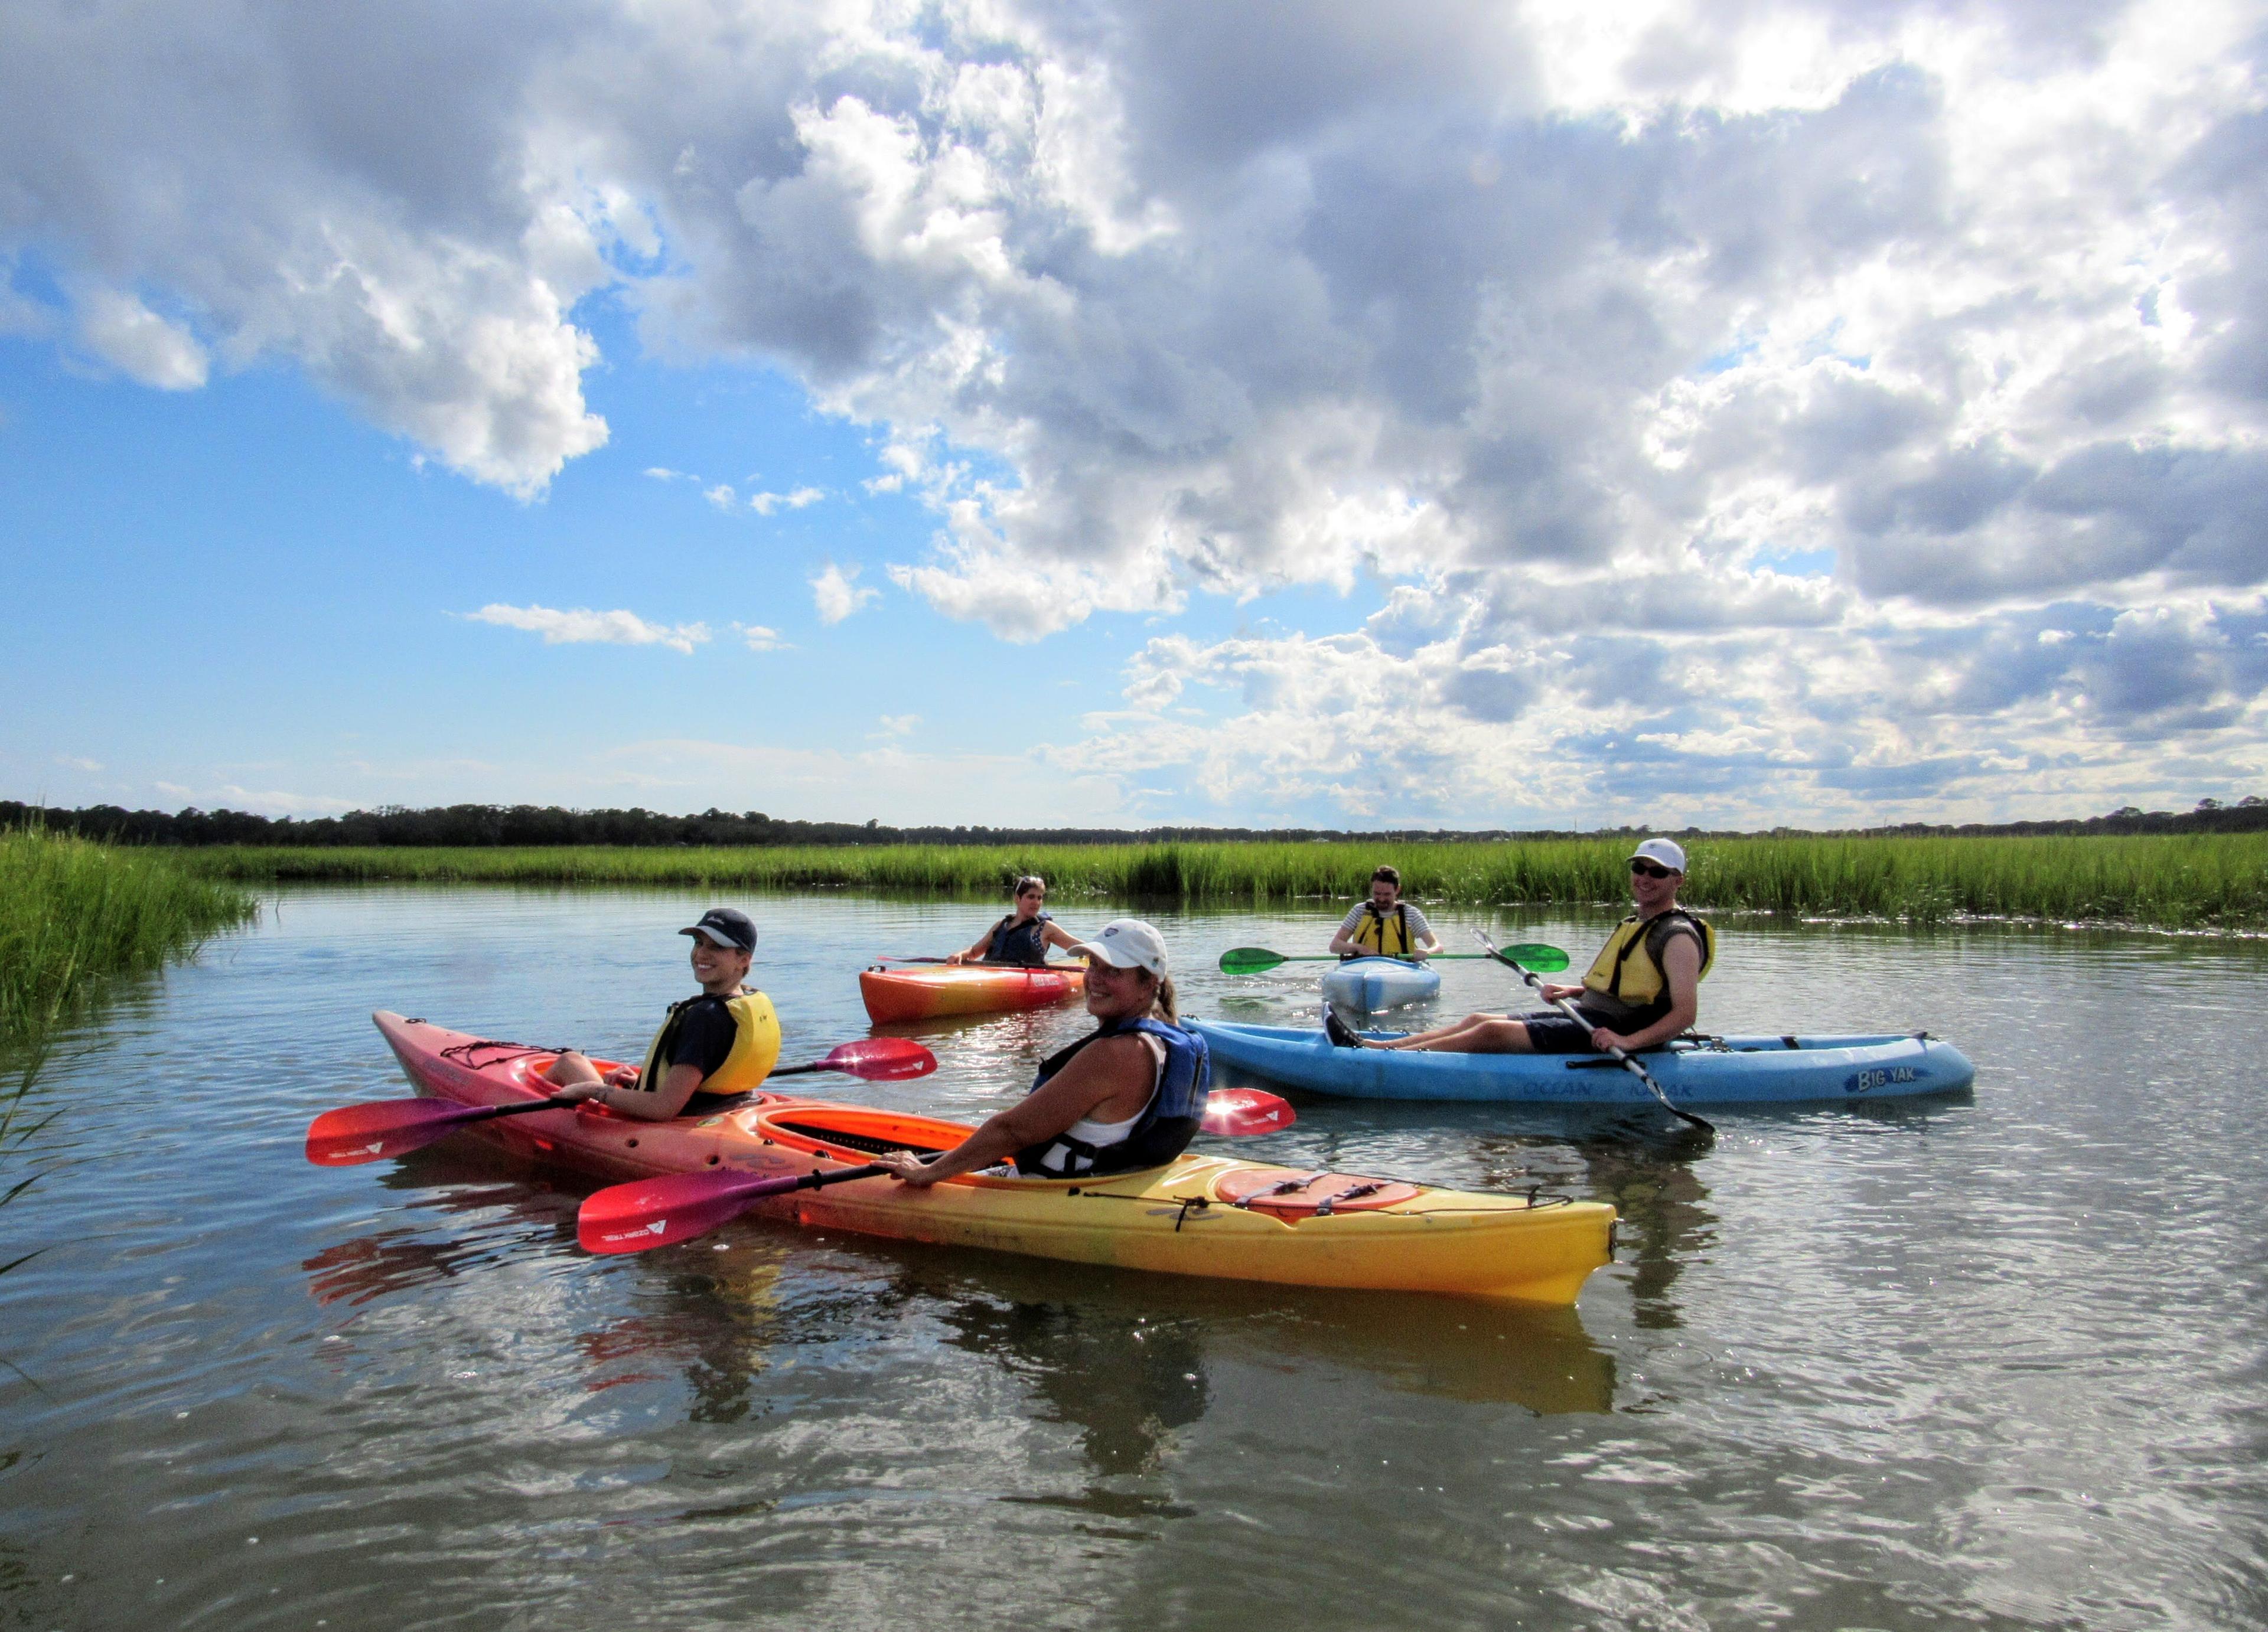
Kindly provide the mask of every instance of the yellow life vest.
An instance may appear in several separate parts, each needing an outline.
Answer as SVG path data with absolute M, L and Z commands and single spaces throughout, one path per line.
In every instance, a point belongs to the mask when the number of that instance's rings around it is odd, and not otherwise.
M 1712 967 L 1716 952 L 1716 935 L 1711 924 L 1680 908 L 1673 908 L 1650 920 L 1632 915 L 1617 925 L 1584 978 L 1583 986 L 1588 990 L 1616 998 L 1646 1015 L 1646 1025 L 1668 1014 L 1671 1004 L 1658 954 L 1667 939 L 1666 931 L 1674 920 L 1690 924 L 1699 937 L 1703 958 L 1697 978 L 1705 978 Z
M 762 991 L 745 989 L 728 997 L 718 998 L 705 993 L 672 1005 L 664 1024 L 648 1048 L 638 1086 L 651 1092 L 659 1092 L 669 1068 L 668 1053 L 686 1011 L 703 1002 L 720 1002 L 733 1018 L 737 1035 L 726 1059 L 698 1085 L 697 1092 L 721 1095 L 740 1093 L 758 1087 L 768 1077 L 778 1059 L 782 1037 L 774 1005 Z
M 1413 945 L 1408 925 L 1406 904 L 1397 901 L 1389 915 L 1380 912 L 1373 902 L 1364 902 L 1364 915 L 1350 938 L 1365 949 L 1367 955 L 1408 957 Z

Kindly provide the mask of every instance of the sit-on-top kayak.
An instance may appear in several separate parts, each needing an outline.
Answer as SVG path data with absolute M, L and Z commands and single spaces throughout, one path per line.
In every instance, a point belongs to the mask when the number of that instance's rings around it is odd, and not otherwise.
M 1612 1105 L 1653 1103 L 1645 1085 L 1610 1056 L 1440 1053 L 1335 1048 L 1321 1031 L 1205 1021 L 1190 1024 L 1206 1038 L 1216 1068 L 1326 1094 L 1363 1098 Z M 1672 1046 L 1637 1055 L 1674 1103 L 1683 1106 L 1778 1102 L 1867 1100 L 1948 1092 L 1971 1086 L 1973 1064 L 1951 1044 L 1919 1033 L 1845 1036 L 1732 1036 Z
M 859 974 L 861 995 L 871 1018 L 877 1022 L 916 1020 L 943 1016 L 1022 1011 L 1048 1006 L 1084 990 L 1084 962 L 1032 967 L 979 963 L 898 968 L 872 967 Z
M 1602 1203 L 1546 1196 L 1473 1194 L 1327 1171 L 1294 1170 L 1188 1151 L 1163 1168 L 1075 1181 L 969 1173 L 917 1191 L 882 1176 L 762 1199 L 749 1210 L 813 1227 L 1178 1274 L 1313 1286 L 1414 1290 L 1557 1305 L 1572 1305 L 1588 1274 L 1609 1261 L 1614 1209 Z M 612 1179 L 635 1179 L 717 1170 L 785 1176 L 861 1165 L 880 1150 L 948 1149 L 968 1135 L 965 1124 L 762 1092 L 716 1114 L 657 1123 L 631 1120 L 585 1106 L 483 1121 L 464 1130 L 524 1155 Z M 465 1105 L 513 1104 L 544 1096 L 540 1077 L 554 1054 L 480 1039 L 381 1011 L 372 1018 L 421 1094 Z
M 1380 956 L 1350 959 L 1322 975 L 1320 984 L 1323 999 L 1337 1009 L 1376 1012 L 1429 999 L 1439 994 L 1441 975 L 1432 968 L 1410 960 Z

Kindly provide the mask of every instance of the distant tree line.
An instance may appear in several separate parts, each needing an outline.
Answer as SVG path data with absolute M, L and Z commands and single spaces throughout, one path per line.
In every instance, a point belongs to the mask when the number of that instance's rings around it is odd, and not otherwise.
M 777 820 L 757 811 L 735 814 L 713 808 L 696 815 L 674 815 L 640 809 L 583 811 L 551 806 L 462 805 L 425 809 L 388 806 L 334 817 L 272 818 L 230 810 L 129 811 L 111 805 L 63 811 L 0 800 L 0 829 L 35 826 L 109 842 L 157 845 L 482 847 L 593 845 L 629 847 L 931 844 L 1007 847 L 1043 844 L 1273 842 L 1469 842 L 1605 835 L 1642 829 L 1437 831 L 1167 827 L 1140 828 L 912 827 Z M 1940 835 L 2228 833 L 2268 830 L 2268 800 L 2250 795 L 2230 805 L 2208 798 L 2190 812 L 2148 812 L 2132 806 L 2086 820 L 1953 825 L 1909 824 L 1856 830 L 1872 834 Z M 1687 827 L 1681 837 L 1740 837 Z M 1773 834 L 1810 834 L 1818 830 L 1780 827 Z

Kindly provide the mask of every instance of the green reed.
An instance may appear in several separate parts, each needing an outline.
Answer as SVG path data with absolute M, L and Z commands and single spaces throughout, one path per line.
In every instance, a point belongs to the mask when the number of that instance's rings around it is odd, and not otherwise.
M 99 981 L 114 974 L 147 971 L 193 950 L 212 934 L 254 917 L 257 901 L 230 882 L 180 867 L 172 853 L 102 845 L 68 835 L 19 830 L 0 833 L 0 1048 L 33 1043 Z
M 183 864 L 226 879 L 663 885 L 720 889 L 853 887 L 948 895 L 1002 895 L 1020 872 L 1045 875 L 1056 894 L 1159 901 L 1260 903 L 1356 896 L 1379 862 L 1396 864 L 1412 899 L 1448 903 L 1609 905 L 1626 901 L 1625 837 L 1486 842 L 1247 842 L 1002 847 L 918 846 L 734 848 L 320 849 L 226 848 L 180 853 Z M 1967 915 L 2229 929 L 2268 926 L 2268 834 L 2129 836 L 1757 836 L 1694 840 L 1685 900 L 1699 908 L 1929 923 Z

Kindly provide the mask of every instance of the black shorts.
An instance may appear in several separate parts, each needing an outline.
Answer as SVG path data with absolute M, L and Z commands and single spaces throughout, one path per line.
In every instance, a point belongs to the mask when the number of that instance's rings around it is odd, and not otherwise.
M 1531 1046 L 1535 1053 L 1544 1055 L 1598 1054 L 1590 1040 L 1590 1034 L 1597 1023 L 1590 1020 L 1578 1021 L 1556 1010 L 1534 1012 L 1515 1016 L 1526 1026 Z

